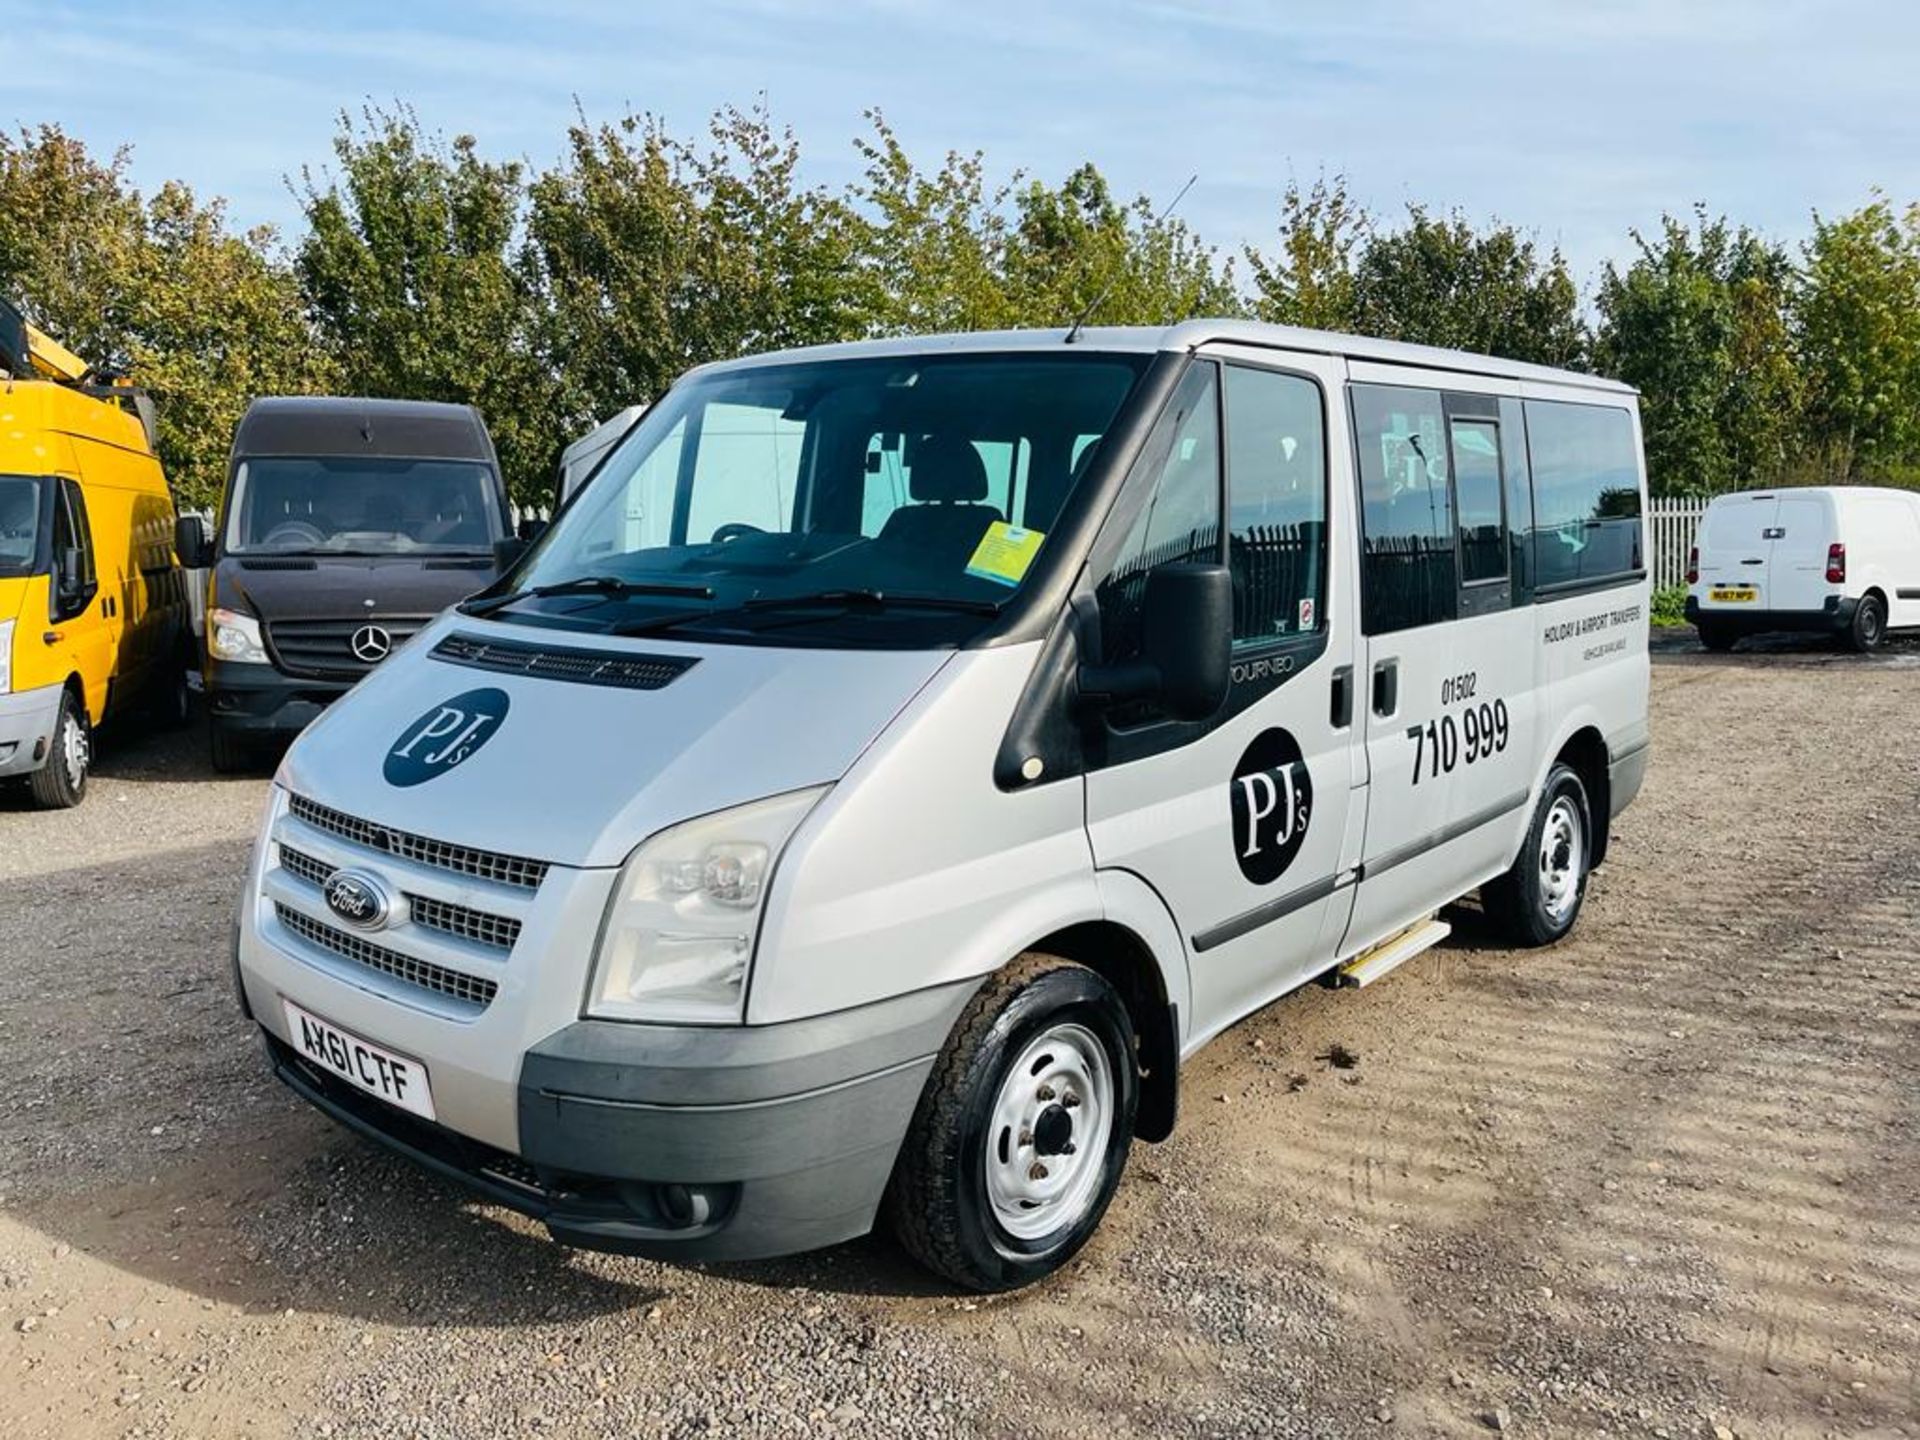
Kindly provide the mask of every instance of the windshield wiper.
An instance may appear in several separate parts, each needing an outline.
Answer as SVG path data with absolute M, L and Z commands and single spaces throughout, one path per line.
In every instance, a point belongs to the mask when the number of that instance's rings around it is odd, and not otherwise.
M 837 588 L 786 596 L 757 596 L 744 601 L 739 608 L 748 611 L 829 606 L 837 608 L 865 608 L 879 610 L 895 607 L 930 609 L 987 615 L 999 614 L 999 605 L 986 600 L 906 592 L 889 592 L 874 588 Z
M 483 616 L 523 600 L 575 594 L 602 594 L 616 598 L 628 596 L 673 596 L 711 600 L 715 594 L 709 586 L 670 582 L 631 582 L 615 576 L 601 575 L 581 577 L 528 588 L 469 602 L 459 607 L 463 613 L 473 616 Z

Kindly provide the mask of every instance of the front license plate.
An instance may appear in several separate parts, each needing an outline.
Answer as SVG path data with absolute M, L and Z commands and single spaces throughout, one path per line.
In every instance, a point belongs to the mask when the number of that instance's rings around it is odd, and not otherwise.
M 1710 593 L 1710 597 L 1714 602 L 1729 603 L 1752 602 L 1758 600 L 1758 589 L 1752 586 L 1714 586 Z
M 430 1121 L 436 1118 L 428 1074 L 423 1065 L 356 1036 L 308 1012 L 283 998 L 282 1002 L 293 1044 L 307 1059 L 353 1085 L 393 1105 Z

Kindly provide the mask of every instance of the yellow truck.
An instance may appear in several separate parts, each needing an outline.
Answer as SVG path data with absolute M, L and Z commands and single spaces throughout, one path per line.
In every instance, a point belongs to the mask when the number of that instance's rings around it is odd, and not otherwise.
M 150 404 L 129 386 L 97 382 L 89 366 L 26 322 L 13 305 L 0 300 L 0 782 L 24 778 L 34 802 L 49 809 L 75 806 L 85 794 L 97 724 L 142 704 L 170 722 L 186 719 L 189 626 L 184 575 L 176 560 L 176 510 L 152 441 Z

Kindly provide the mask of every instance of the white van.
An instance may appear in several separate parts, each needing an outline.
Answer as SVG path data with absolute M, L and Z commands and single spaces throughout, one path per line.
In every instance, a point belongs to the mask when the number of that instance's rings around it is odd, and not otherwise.
M 278 773 L 237 926 L 238 983 L 281 1079 L 334 1118 L 587 1246 L 686 1259 L 766 1257 L 863 1234 L 883 1211 L 913 1254 L 962 1286 L 1008 1288 L 1055 1270 L 1087 1240 L 1115 1191 L 1131 1143 L 1173 1130 L 1181 1062 L 1220 1030 L 1317 976 L 1363 984 L 1447 934 L 1439 909 L 1476 888 L 1493 924 L 1523 945 L 1563 936 L 1648 761 L 1647 593 L 1637 401 L 1619 384 L 1488 358 L 1239 322 L 1189 322 L 1167 329 L 965 335 L 794 351 L 695 369 L 662 398 L 508 578 L 435 621 L 304 733 Z
M 556 499 L 562 505 L 582 486 L 605 457 L 620 441 L 644 412 L 644 405 L 627 406 L 566 446 L 560 457 Z
M 1920 494 L 1870 487 L 1830 487 L 1734 493 L 1713 498 L 1701 522 L 1690 557 L 1685 612 L 1707 649 L 1726 651 L 1741 637 L 1773 631 L 1814 631 L 1836 634 L 1861 653 L 1876 649 L 1890 630 L 1920 627 Z

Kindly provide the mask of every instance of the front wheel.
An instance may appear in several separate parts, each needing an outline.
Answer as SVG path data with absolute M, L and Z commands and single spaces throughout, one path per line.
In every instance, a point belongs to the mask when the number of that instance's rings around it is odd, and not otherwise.
M 1878 648 L 1884 638 L 1886 622 L 1885 604 L 1878 595 L 1868 594 L 1860 600 L 1845 637 L 1850 648 L 1857 653 L 1870 653 Z
M 1132 1140 L 1138 1096 L 1134 1030 L 1124 1003 L 1104 977 L 1060 957 L 1029 952 L 990 980 L 967 1006 L 932 1070 L 896 1164 L 885 1204 L 891 1227 L 905 1248 L 927 1267 L 962 1286 L 983 1291 L 1011 1289 L 1038 1280 L 1066 1263 L 1092 1235 L 1117 1188 Z
M 1521 849 L 1510 870 L 1482 888 L 1482 902 L 1488 918 L 1511 943 L 1525 948 L 1553 943 L 1571 930 L 1583 905 L 1592 855 L 1592 817 L 1585 786 L 1571 767 L 1557 762 L 1550 773 Z
M 44 764 L 29 777 L 29 787 L 34 803 L 42 809 L 70 808 L 79 804 L 85 794 L 92 761 L 92 737 L 84 711 L 71 691 L 63 692 L 53 732 L 51 748 Z

